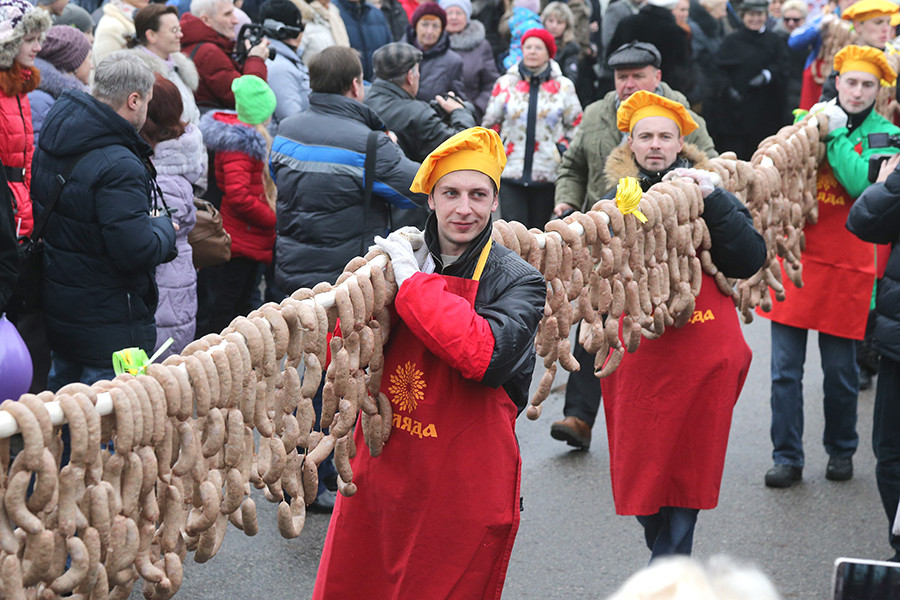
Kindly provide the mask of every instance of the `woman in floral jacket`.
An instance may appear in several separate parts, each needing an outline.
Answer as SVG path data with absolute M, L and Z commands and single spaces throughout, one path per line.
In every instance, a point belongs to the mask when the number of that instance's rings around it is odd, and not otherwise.
M 573 82 L 563 76 L 557 63 L 552 59 L 556 52 L 554 37 L 544 29 L 532 29 L 522 36 L 523 57 L 520 63 L 513 66 L 497 80 L 485 113 L 483 125 L 498 131 L 504 143 L 508 160 L 503 176 L 500 197 L 501 212 L 504 219 L 518 221 L 529 227 L 542 227 L 550 217 L 553 209 L 554 186 L 561 157 L 581 120 L 582 111 Z

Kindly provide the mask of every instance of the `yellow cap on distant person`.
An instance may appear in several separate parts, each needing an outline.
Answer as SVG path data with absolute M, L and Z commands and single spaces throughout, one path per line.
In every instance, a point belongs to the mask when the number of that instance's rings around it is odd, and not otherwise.
M 436 183 L 445 175 L 452 172 L 464 170 L 472 170 L 484 173 L 493 180 L 498 190 L 500 186 L 500 177 L 507 161 L 506 155 L 501 139 L 495 131 L 481 127 L 473 127 L 458 133 L 449 138 L 428 155 L 422 163 L 410 187 L 411 192 L 417 193 L 430 194 Z
M 889 64 L 883 51 L 871 47 L 851 45 L 846 47 L 836 54 L 834 60 L 834 69 L 840 74 L 851 71 L 859 71 L 871 74 L 879 78 L 883 85 L 891 86 L 896 82 L 897 74 Z
M 657 116 L 665 117 L 675 122 L 682 135 L 688 135 L 699 127 L 682 104 L 647 91 L 641 90 L 632 94 L 626 101 L 622 103 L 617 112 L 617 127 L 621 131 L 630 133 L 637 122 L 646 117 Z
M 890 16 L 896 13 L 900 12 L 900 6 L 889 0 L 860 0 L 855 3 L 842 12 L 842 19 L 852 21 L 856 20 L 863 21 L 882 16 Z

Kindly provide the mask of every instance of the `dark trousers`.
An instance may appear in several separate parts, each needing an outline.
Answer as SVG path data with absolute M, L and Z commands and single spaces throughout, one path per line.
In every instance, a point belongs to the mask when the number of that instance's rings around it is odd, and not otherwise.
M 501 185 L 500 194 L 501 217 L 507 221 L 517 221 L 529 228 L 533 227 L 542 229 L 551 218 L 554 204 L 554 186 L 546 184 L 535 184 L 526 186 L 504 180 Z
M 232 257 L 230 261 L 223 266 L 222 275 L 215 297 L 210 325 L 212 332 L 219 332 L 228 326 L 233 319 L 238 316 L 245 316 L 256 307 L 252 306 L 251 298 L 256 281 L 260 262 L 244 257 Z
M 573 350 L 573 354 L 580 364 L 580 370 L 569 374 L 565 395 L 565 402 L 563 411 L 564 417 L 573 416 L 583 421 L 593 428 L 601 403 L 601 382 L 594 374 L 594 365 L 595 355 L 588 353 L 581 344 L 577 341 L 581 325 L 579 324 L 576 334 L 576 342 Z
M 872 441 L 874 453 L 877 459 L 876 470 L 876 478 L 879 491 L 888 522 L 889 541 L 895 551 L 900 553 L 900 537 L 890 534 L 900 500 L 900 363 L 886 356 L 881 357 L 875 400 Z
M 662 507 L 657 514 L 636 517 L 644 528 L 645 540 L 648 547 L 652 552 L 651 560 L 664 556 L 680 554 L 681 555 L 691 555 L 694 531 L 699 510 L 675 507 Z

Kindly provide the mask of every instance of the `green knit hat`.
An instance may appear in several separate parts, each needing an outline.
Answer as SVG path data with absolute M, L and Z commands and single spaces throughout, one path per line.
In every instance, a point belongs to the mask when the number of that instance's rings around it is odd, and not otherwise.
M 241 122 L 251 125 L 261 124 L 271 117 L 276 107 L 276 98 L 273 91 L 264 80 L 254 75 L 244 75 L 232 81 L 231 89 L 235 97 L 235 105 L 238 117 Z

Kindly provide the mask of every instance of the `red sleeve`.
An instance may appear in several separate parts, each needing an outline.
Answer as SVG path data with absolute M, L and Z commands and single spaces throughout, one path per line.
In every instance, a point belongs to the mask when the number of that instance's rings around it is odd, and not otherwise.
M 245 61 L 243 69 L 243 75 L 256 75 L 265 81 L 267 78 L 267 70 L 266 61 L 260 57 L 250 56 Z
M 434 274 L 416 273 L 402 284 L 395 300 L 395 307 L 402 320 L 432 353 L 470 380 L 481 381 L 489 365 L 495 344 L 493 333 L 487 320 L 476 313 L 473 307 L 463 298 L 448 291 L 446 282 L 441 276 Z
M 255 168 L 265 168 L 261 163 L 240 152 L 218 152 L 216 158 L 217 162 L 221 161 L 224 178 L 223 186 L 224 197 L 233 213 L 248 224 L 261 228 L 274 228 L 276 221 L 276 216 L 269 206 L 263 195 L 253 193 L 254 186 L 251 182 Z
M 197 53 L 195 63 L 203 65 L 201 71 L 214 97 L 233 107 L 235 102 L 231 87 L 233 80 L 241 76 L 230 57 L 225 54 L 223 50 L 211 43 L 207 43 Z

